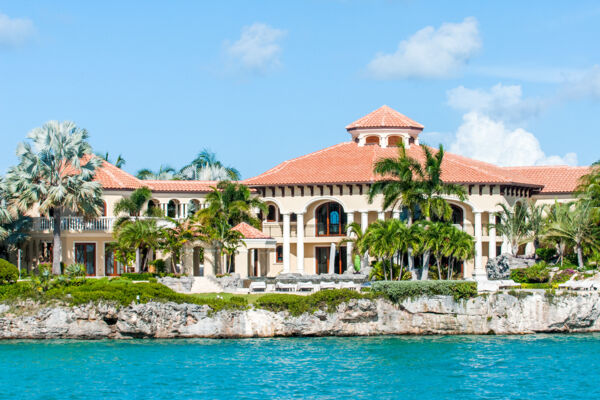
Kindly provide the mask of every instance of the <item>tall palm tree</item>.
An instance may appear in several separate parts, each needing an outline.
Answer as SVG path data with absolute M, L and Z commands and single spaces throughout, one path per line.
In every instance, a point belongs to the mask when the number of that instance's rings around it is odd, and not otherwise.
M 91 148 L 87 141 L 88 137 L 87 131 L 79 128 L 72 122 L 49 121 L 41 127 L 31 131 L 28 136 L 31 142 L 21 143 L 17 150 L 19 164 L 9 169 L 5 180 L 10 193 L 11 201 L 17 209 L 24 213 L 37 205 L 40 213 L 50 215 L 53 219 L 53 274 L 60 274 L 61 270 L 60 266 L 62 253 L 61 238 L 61 217 L 68 211 L 77 212 L 89 217 L 98 216 L 103 205 L 102 198 L 102 189 L 99 183 L 94 181 L 96 170 L 103 163 L 101 159 L 93 155 Z
M 569 211 L 558 221 L 550 224 L 547 235 L 551 237 L 563 239 L 569 244 L 572 245 L 577 255 L 578 262 L 578 266 L 582 268 L 584 267 L 583 253 L 585 248 L 596 251 L 600 250 L 600 231 L 597 220 L 594 215 L 594 209 L 591 203 L 586 201 L 578 201 L 580 202 L 570 204 Z
M 528 219 L 527 207 L 517 202 L 512 209 L 505 204 L 499 203 L 498 206 L 502 207 L 502 211 L 495 213 L 499 220 L 496 224 L 490 224 L 490 227 L 495 227 L 497 233 L 506 237 L 510 245 L 511 254 L 515 256 L 517 255 L 519 246 L 526 242 L 530 231 Z
M 215 153 L 205 148 L 191 161 L 191 163 L 183 167 L 180 171 L 181 179 L 198 180 L 233 180 L 235 181 L 240 179 L 240 174 L 238 170 L 232 167 L 224 166 L 217 158 Z M 211 173 L 216 175 L 218 172 L 219 176 L 224 172 L 225 172 L 227 176 L 223 178 L 220 177 L 215 179 L 204 179 L 203 175 L 205 176 Z
M 545 228 L 543 235 L 543 239 L 555 245 L 561 267 L 564 263 L 564 258 L 566 251 L 566 241 L 564 237 L 560 236 L 554 236 L 549 229 L 552 225 L 564 226 L 569 218 L 569 215 L 571 204 L 567 203 L 559 203 L 555 200 L 555 204 L 549 207 L 549 211 L 546 217 Z
M 201 235 L 197 225 L 195 225 L 191 219 L 180 220 L 167 217 L 165 219 L 170 223 L 161 230 L 161 249 L 168 251 L 171 255 L 171 271 L 177 272 L 177 266 L 181 258 L 181 251 L 186 243 Z
M 119 217 L 115 223 L 116 227 L 120 225 L 124 222 L 133 218 L 141 216 L 144 209 L 152 197 L 152 191 L 147 187 L 142 187 L 133 191 L 130 196 L 121 198 L 115 205 L 113 211 L 115 215 Z M 155 213 L 160 211 L 159 209 L 153 210 L 148 208 L 145 216 L 160 216 Z M 126 213 L 126 217 L 122 215 Z
M 594 207 L 600 207 L 600 161 L 596 161 L 592 166 L 591 171 L 587 174 L 581 177 L 578 188 L 576 192 L 581 199 L 586 200 L 591 202 Z

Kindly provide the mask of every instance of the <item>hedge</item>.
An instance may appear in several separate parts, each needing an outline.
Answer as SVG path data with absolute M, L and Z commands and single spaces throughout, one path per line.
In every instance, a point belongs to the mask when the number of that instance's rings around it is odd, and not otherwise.
M 9 262 L 3 259 L 0 259 L 0 285 L 4 285 L 16 282 L 18 279 L 18 270 L 16 266 Z
M 257 299 L 254 303 L 255 307 L 265 309 L 274 312 L 288 311 L 291 315 L 296 316 L 309 312 L 313 312 L 319 310 L 334 312 L 339 304 L 346 302 L 352 299 L 371 298 L 371 294 L 363 294 L 347 289 L 338 289 L 336 290 L 326 290 L 317 292 L 307 296 L 288 294 L 266 294 Z
M 433 280 L 425 281 L 383 281 L 373 282 L 371 289 L 374 294 L 385 297 L 393 302 L 399 302 L 409 298 L 415 298 L 425 296 L 445 295 L 452 296 L 455 300 L 471 298 L 477 296 L 477 283 L 469 281 Z

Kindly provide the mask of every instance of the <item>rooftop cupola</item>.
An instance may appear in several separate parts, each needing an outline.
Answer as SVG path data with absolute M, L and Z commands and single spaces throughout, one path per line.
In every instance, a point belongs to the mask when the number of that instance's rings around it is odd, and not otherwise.
M 365 116 L 346 126 L 346 130 L 352 135 L 352 139 L 357 142 L 359 146 L 372 145 L 378 145 L 382 147 L 395 146 L 402 141 L 407 149 L 412 144 L 419 144 L 418 136 L 424 128 L 424 126 L 400 113 L 385 105 Z

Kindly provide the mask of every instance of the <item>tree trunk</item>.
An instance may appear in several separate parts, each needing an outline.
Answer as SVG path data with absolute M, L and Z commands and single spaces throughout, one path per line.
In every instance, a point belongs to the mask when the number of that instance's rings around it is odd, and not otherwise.
M 61 270 L 62 253 L 61 230 L 61 208 L 53 208 L 53 218 L 54 222 L 53 233 L 53 252 L 52 273 L 55 275 L 60 275 L 62 271 Z
M 408 252 L 408 268 L 411 274 L 411 280 L 418 280 L 418 278 L 416 270 L 414 266 L 414 262 L 413 249 L 409 247 Z
M 441 259 L 437 257 L 436 258 L 436 263 L 438 270 L 438 276 L 439 280 L 442 280 L 441 263 Z
M 576 247 L 578 262 L 578 266 L 581 268 L 585 267 L 584 266 L 583 256 L 583 252 L 581 244 L 577 244 Z
M 421 276 L 421 280 L 428 280 L 429 264 L 430 252 L 426 250 L 423 254 L 423 258 Z
M 389 260 L 390 260 L 390 280 L 393 280 L 393 256 L 391 256 Z
M 404 259 L 404 255 L 405 254 L 401 253 L 400 258 L 400 271 L 398 279 L 399 280 L 401 281 L 403 276 Z

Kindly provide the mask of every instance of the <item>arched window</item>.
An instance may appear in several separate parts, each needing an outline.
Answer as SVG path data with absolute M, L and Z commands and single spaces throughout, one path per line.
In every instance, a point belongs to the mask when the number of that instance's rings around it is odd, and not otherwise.
M 149 211 L 151 210 L 159 207 L 159 204 L 157 200 L 151 199 L 153 200 L 149 200 L 148 205 L 148 207 L 147 205 Z
M 178 214 L 178 208 L 179 204 L 178 202 L 174 200 L 170 200 L 167 205 L 167 216 L 171 218 L 177 218 Z
M 283 247 L 282 245 L 278 245 L 276 248 L 276 263 L 282 263 L 283 261 Z
M 380 144 L 380 140 L 379 136 L 368 136 L 365 141 L 365 144 L 368 145 L 378 145 Z
M 277 220 L 277 207 L 274 205 L 269 205 L 268 208 L 267 219 L 266 217 L 267 222 L 276 222 Z
M 344 235 L 346 227 L 346 214 L 340 204 L 334 202 L 330 202 L 324 204 L 317 208 L 316 212 L 317 226 L 317 236 L 335 236 Z
M 197 213 L 196 212 L 200 210 L 200 202 L 197 200 L 193 199 L 188 202 L 187 213 L 188 215 L 186 216 L 192 216 Z
M 452 211 L 452 215 L 451 220 L 452 224 L 463 226 L 464 214 L 462 208 L 456 205 L 452 204 L 451 205 Z
M 397 146 L 402 142 L 402 138 L 399 136 L 389 136 L 388 139 L 388 146 L 392 147 L 393 146 Z

